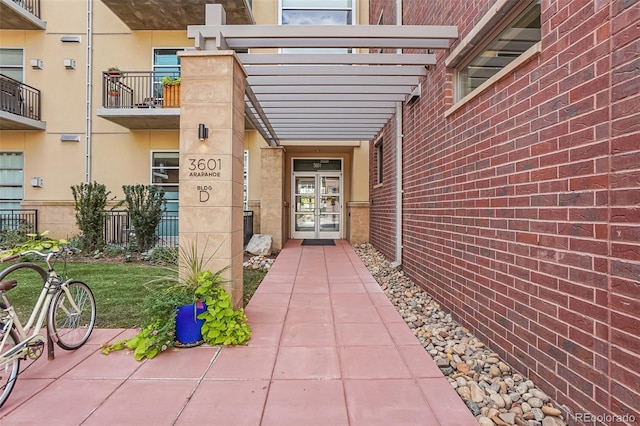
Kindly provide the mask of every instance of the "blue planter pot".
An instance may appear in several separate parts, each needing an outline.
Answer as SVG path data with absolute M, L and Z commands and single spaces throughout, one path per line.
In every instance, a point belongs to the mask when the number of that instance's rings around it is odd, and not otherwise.
M 198 343 L 202 343 L 202 338 L 201 327 L 205 320 L 197 319 L 198 315 L 206 311 L 206 304 L 199 302 L 196 305 L 194 314 L 194 305 L 192 304 L 179 307 L 176 316 L 176 339 L 180 345 L 189 345 Z

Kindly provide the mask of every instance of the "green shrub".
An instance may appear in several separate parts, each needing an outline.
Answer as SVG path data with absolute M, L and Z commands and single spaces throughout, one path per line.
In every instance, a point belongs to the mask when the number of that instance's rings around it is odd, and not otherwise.
M 71 187 L 74 199 L 74 203 L 76 223 L 81 232 L 79 239 L 79 244 L 81 249 L 86 252 L 91 252 L 102 249 L 105 245 L 104 234 L 104 225 L 106 214 L 105 210 L 110 192 L 106 190 L 106 186 L 98 183 L 94 181 L 93 183 L 82 183 Z
M 0 248 L 8 249 L 19 245 L 25 243 L 29 239 L 28 234 L 33 233 L 33 226 L 30 224 L 22 224 L 17 228 L 13 228 L 7 229 L 0 231 Z
M 178 249 L 175 247 L 156 247 L 151 249 L 149 255 L 149 260 L 151 263 L 165 265 L 177 265 L 178 261 Z
M 147 251 L 155 244 L 156 238 L 156 229 L 161 219 L 164 206 L 164 193 L 161 188 L 153 185 L 124 185 L 123 189 L 125 196 L 125 200 L 135 235 L 134 241 L 137 250 L 141 252 Z

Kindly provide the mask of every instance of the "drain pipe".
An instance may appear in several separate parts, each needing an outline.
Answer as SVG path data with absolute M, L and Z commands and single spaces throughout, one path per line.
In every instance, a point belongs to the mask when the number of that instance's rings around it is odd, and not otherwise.
M 395 260 L 391 263 L 391 267 L 398 267 L 402 264 L 403 240 L 402 234 L 403 230 L 402 217 L 403 219 L 403 171 L 402 173 L 403 160 L 402 156 L 403 150 L 403 101 L 396 102 L 396 108 L 395 112 L 396 120 L 396 200 L 396 223 Z M 402 25 L 403 8 L 402 7 L 402 0 L 396 0 L 396 25 Z M 398 53 L 402 53 L 402 49 L 398 49 Z
M 85 183 L 90 183 L 91 179 L 91 172 L 92 130 L 92 47 L 92 0 L 87 0 L 87 32 L 86 77 L 86 102 L 85 145 Z

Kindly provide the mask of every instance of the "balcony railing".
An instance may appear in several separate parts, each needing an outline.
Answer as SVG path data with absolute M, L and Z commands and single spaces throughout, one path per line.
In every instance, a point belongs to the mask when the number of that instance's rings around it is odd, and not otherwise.
M 173 79 L 181 77 L 179 72 L 155 71 L 104 71 L 103 75 L 102 94 L 104 108 L 118 108 L 122 109 L 141 108 L 180 108 L 180 84 L 168 85 L 163 85 L 163 79 Z
M 28 12 L 37 17 L 40 18 L 40 0 L 11 0 L 16 4 Z
M 30 86 L 13 79 L 0 73 L 0 111 L 4 111 L 13 114 L 39 121 L 41 116 L 40 105 L 40 91 Z

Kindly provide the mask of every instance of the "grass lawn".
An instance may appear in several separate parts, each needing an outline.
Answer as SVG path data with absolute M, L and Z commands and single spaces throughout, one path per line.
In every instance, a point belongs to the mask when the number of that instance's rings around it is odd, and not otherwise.
M 141 309 L 141 304 L 148 291 L 148 286 L 162 285 L 161 281 L 149 283 L 158 278 L 170 275 L 171 271 L 163 267 L 137 263 L 120 263 L 98 262 L 85 263 L 79 262 L 68 262 L 67 267 L 68 276 L 88 284 L 95 296 L 97 313 L 96 328 L 134 328 L 139 326 L 143 313 Z M 10 301 L 18 311 L 20 320 L 25 324 L 42 287 L 42 281 L 34 271 L 29 270 L 20 276 L 12 274 L 4 279 L 14 278 L 18 280 L 18 286 L 10 291 L 8 295 Z M 244 305 L 246 305 L 266 273 L 258 270 L 245 270 L 244 277 Z M 56 265 L 56 269 L 59 274 L 62 266 Z

